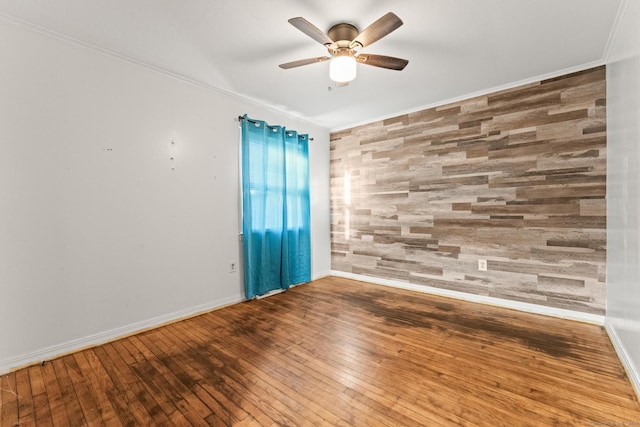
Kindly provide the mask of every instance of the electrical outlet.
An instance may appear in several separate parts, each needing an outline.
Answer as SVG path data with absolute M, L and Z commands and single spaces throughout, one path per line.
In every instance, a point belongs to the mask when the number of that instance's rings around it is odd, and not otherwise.
M 237 270 L 237 263 L 234 261 L 230 261 L 229 266 L 229 272 L 231 273 L 235 273 Z
M 487 260 L 483 259 L 479 259 L 478 262 L 478 270 L 481 271 L 487 271 Z

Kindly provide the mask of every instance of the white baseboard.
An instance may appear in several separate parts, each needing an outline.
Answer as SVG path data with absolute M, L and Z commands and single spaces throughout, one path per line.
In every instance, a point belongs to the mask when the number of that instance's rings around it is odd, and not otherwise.
M 136 333 L 155 328 L 159 326 L 207 312 L 217 308 L 245 301 L 244 295 L 240 294 L 221 299 L 142 321 L 84 337 L 72 340 L 0 361 L 0 376 L 17 369 L 59 357 L 70 353 L 118 339 Z
M 605 324 L 604 324 L 606 331 L 627 374 L 632 384 L 639 399 L 640 399 L 640 373 L 634 365 L 627 351 L 613 325 L 608 319 L 605 319 Z
M 332 276 L 348 278 L 356 280 L 415 291 L 468 301 L 512 309 L 537 314 L 594 324 L 603 326 L 605 318 L 601 315 L 586 313 L 522 302 L 493 297 L 485 296 L 421 285 L 361 275 L 339 271 L 332 270 Z
M 331 270 L 327 270 L 329 271 L 324 271 L 316 273 L 314 272 L 312 276 L 312 281 L 318 280 L 325 277 L 329 277 L 329 276 L 333 275 Z

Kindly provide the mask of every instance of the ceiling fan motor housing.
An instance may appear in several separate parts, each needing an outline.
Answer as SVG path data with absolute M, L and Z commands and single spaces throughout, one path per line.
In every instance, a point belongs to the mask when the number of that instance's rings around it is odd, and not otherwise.
M 350 42 L 358 36 L 359 32 L 358 28 L 351 24 L 345 23 L 338 23 L 330 28 L 327 34 L 331 40 L 335 42 L 342 41 L 346 41 Z
M 327 46 L 330 55 L 334 57 L 337 56 L 353 56 L 357 55 L 357 49 L 361 47 L 359 43 L 356 43 L 356 46 L 352 46 L 352 41 L 359 35 L 359 30 L 354 25 L 346 23 L 340 23 L 331 27 L 327 33 L 330 39 L 334 41 L 333 43 Z

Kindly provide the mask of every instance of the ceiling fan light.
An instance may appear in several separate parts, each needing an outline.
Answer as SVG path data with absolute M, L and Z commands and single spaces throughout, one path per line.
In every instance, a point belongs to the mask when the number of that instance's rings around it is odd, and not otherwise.
M 345 83 L 354 80 L 356 76 L 356 59 L 352 56 L 342 55 L 333 57 L 330 62 L 330 79 L 339 83 Z

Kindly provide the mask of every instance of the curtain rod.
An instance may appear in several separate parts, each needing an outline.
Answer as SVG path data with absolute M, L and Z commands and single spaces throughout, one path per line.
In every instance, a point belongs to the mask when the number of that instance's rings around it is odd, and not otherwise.
M 258 123 L 258 121 L 252 120 L 248 118 L 247 119 L 248 121 L 252 123 Z M 238 116 L 238 120 L 240 121 L 246 119 L 242 116 Z M 309 137 L 308 140 L 310 141 L 314 141 L 314 139 L 313 137 Z

